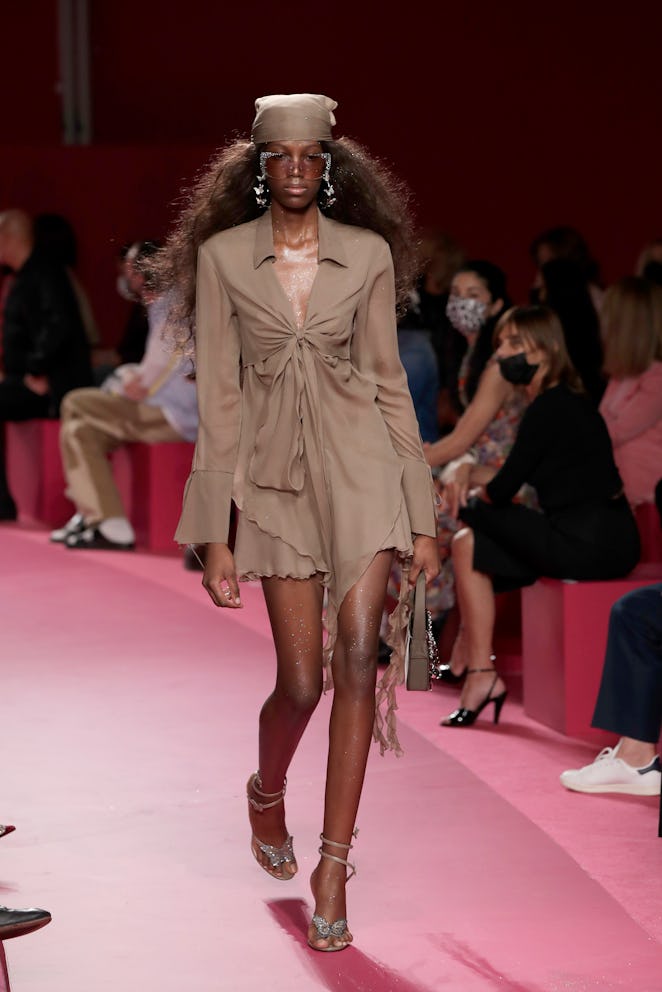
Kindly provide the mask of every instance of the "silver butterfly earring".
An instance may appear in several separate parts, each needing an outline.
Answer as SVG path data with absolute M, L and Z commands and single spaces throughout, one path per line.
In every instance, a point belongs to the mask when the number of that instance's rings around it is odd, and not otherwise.
M 263 161 L 261 174 L 257 176 L 257 183 L 253 188 L 256 198 L 257 206 L 261 208 L 268 206 L 268 197 L 269 195 L 266 183 L 266 175 Z
M 324 199 L 323 207 L 327 208 L 333 205 L 336 201 L 334 188 L 330 180 L 330 158 L 327 158 L 326 165 L 322 180 L 325 185 L 322 191 Z

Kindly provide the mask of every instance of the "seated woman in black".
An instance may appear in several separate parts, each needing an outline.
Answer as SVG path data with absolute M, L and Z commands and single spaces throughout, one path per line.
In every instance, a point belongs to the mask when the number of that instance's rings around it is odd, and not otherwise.
M 485 487 L 461 497 L 459 516 L 467 526 L 454 535 L 452 552 L 457 594 L 463 626 L 463 641 L 467 674 L 458 709 L 441 722 L 448 726 L 470 726 L 487 703 L 494 702 L 494 718 L 497 723 L 507 689 L 495 669 L 491 645 L 494 621 L 494 593 L 527 585 L 542 576 L 580 580 L 604 580 L 625 576 L 639 560 L 639 536 L 614 460 L 606 425 L 584 391 L 566 350 L 562 328 L 557 316 L 547 306 L 515 307 L 503 315 L 497 327 L 499 346 L 496 352 L 501 373 L 509 382 L 525 386 L 531 402 L 524 413 L 513 448 L 498 473 L 481 465 L 474 468 L 470 484 Z M 524 482 L 535 487 L 542 513 L 510 502 Z

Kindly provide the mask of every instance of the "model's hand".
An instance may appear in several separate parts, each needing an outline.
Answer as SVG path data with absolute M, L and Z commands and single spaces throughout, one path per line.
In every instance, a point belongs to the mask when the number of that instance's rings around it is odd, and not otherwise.
M 242 606 L 233 555 L 227 544 L 211 543 L 207 545 L 205 566 L 202 583 L 216 606 L 220 607 L 241 608 Z
M 414 586 L 420 572 L 424 571 L 426 578 L 426 585 L 430 584 L 435 577 L 439 574 L 440 566 L 438 547 L 436 538 L 418 534 L 413 541 L 413 558 L 409 573 L 409 582 L 410 586 Z

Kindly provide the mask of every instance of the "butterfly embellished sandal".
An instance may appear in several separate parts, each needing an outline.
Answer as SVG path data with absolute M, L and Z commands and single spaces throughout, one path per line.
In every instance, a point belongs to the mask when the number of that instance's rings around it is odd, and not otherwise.
M 289 880 L 293 878 L 295 873 L 283 869 L 283 865 L 290 864 L 297 865 L 293 849 L 293 838 L 289 834 L 283 845 L 278 847 L 264 843 L 253 833 L 251 839 L 251 850 L 258 864 L 272 877 L 279 880 Z M 286 778 L 282 788 L 279 792 L 271 794 L 263 792 L 259 771 L 256 771 L 249 779 L 247 787 L 247 800 L 254 811 L 261 813 L 272 808 L 284 801 L 287 782 Z M 261 855 L 266 856 L 267 864 L 261 859 Z
M 314 950 L 322 952 L 333 952 L 343 950 L 348 947 L 351 941 L 342 939 L 348 928 L 347 919 L 343 918 L 331 923 L 319 914 L 314 914 L 311 921 L 315 931 L 314 937 L 308 937 L 308 944 Z M 350 870 L 346 878 L 347 883 L 356 873 L 356 866 L 345 859 L 332 854 L 328 853 L 320 846 L 318 850 L 321 856 L 327 859 L 343 865 Z M 331 841 L 320 834 L 320 838 L 323 844 L 342 849 L 349 852 L 353 845 Z M 324 940 L 328 941 L 328 945 L 324 947 L 316 946 L 315 941 Z M 354 836 L 359 832 L 355 829 Z

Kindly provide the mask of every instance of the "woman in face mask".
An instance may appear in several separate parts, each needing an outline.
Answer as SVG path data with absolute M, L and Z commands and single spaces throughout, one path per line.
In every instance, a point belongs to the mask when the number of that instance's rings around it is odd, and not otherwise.
M 468 341 L 458 378 L 458 393 L 465 411 L 450 434 L 433 444 L 424 446 L 428 464 L 432 466 L 439 499 L 437 511 L 437 539 L 442 565 L 441 572 L 428 589 L 427 601 L 440 642 L 441 657 L 448 657 L 455 640 L 459 619 L 455 605 L 454 579 L 450 551 L 451 539 L 458 528 L 457 511 L 458 494 L 466 494 L 468 473 L 474 463 L 498 469 L 511 449 L 527 400 L 524 392 L 507 383 L 500 374 L 494 359 L 494 330 L 500 316 L 510 306 L 505 274 L 499 267 L 486 260 L 470 260 L 453 277 L 446 313 L 451 323 Z M 454 684 L 461 681 L 465 667 L 458 648 L 448 665 L 441 665 L 438 674 L 440 680 Z M 395 601 L 399 584 L 399 570 L 394 566 L 389 585 L 389 595 Z
M 494 719 L 497 723 L 507 689 L 493 666 L 492 637 L 494 622 L 494 593 L 529 585 L 542 576 L 580 580 L 603 580 L 622 577 L 632 570 L 640 556 L 638 531 L 617 470 L 606 425 L 585 392 L 569 358 L 560 321 L 548 307 L 514 307 L 499 321 L 497 359 L 499 372 L 510 385 L 524 388 L 529 400 L 512 450 L 498 473 L 479 465 L 472 470 L 470 482 L 481 487 L 460 505 L 459 516 L 466 526 L 453 537 L 452 557 L 463 630 L 463 652 L 467 670 L 459 707 L 441 723 L 447 726 L 469 726 L 489 703 L 494 703 Z M 524 482 L 534 486 L 542 513 L 512 501 Z
M 505 274 L 502 269 L 487 260 L 474 259 L 465 263 L 453 277 L 446 309 L 446 316 L 453 327 L 466 341 L 466 349 L 459 369 L 457 385 L 457 401 L 462 410 L 466 409 L 476 392 L 480 378 L 493 353 L 492 340 L 495 326 L 500 316 L 510 305 Z M 445 448 L 439 447 L 440 459 L 437 465 L 449 460 L 445 455 Z
M 504 272 L 495 265 L 485 260 L 473 260 L 465 264 L 453 279 L 446 313 L 454 328 L 467 339 L 467 347 L 458 376 L 458 396 L 465 411 L 453 431 L 434 444 L 425 446 L 426 458 L 433 470 L 445 466 L 466 453 L 469 448 L 480 440 L 490 442 L 491 450 L 483 453 L 482 461 L 490 462 L 512 444 L 524 407 L 524 399 L 505 383 L 493 363 L 494 331 L 500 317 L 510 306 Z

